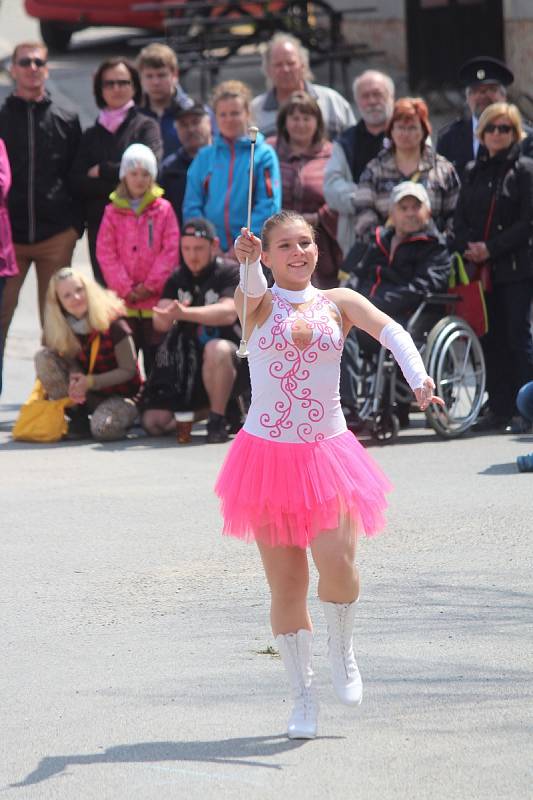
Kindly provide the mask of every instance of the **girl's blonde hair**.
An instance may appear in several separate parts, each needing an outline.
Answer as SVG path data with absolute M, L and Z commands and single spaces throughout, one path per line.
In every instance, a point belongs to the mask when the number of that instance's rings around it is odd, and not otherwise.
M 218 102 L 224 100 L 241 99 L 247 113 L 251 113 L 251 105 L 253 96 L 250 87 L 246 84 L 238 80 L 227 80 L 217 85 L 214 89 L 211 96 L 211 106 L 216 114 L 216 107 Z
M 66 313 L 61 304 L 57 294 L 57 287 L 60 282 L 68 278 L 79 280 L 82 284 L 85 290 L 87 302 L 87 318 L 90 329 L 102 332 L 107 330 L 112 322 L 119 317 L 125 315 L 126 309 L 122 300 L 112 291 L 104 288 L 92 279 L 69 267 L 65 267 L 56 272 L 50 280 L 47 291 L 44 313 L 44 341 L 47 346 L 67 357 L 73 357 L 80 351 L 80 342 L 73 332 L 66 318 Z
M 481 113 L 476 131 L 477 138 L 482 142 L 486 126 L 499 116 L 507 116 L 512 124 L 515 135 L 515 141 L 520 141 L 526 137 L 523 127 L 521 114 L 516 105 L 501 101 L 491 104 Z

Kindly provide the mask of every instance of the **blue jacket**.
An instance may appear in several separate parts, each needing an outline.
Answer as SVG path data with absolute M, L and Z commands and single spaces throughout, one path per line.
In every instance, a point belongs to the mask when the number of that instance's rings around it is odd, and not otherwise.
M 208 218 L 215 226 L 224 252 L 228 251 L 241 229 L 247 222 L 247 209 L 250 151 L 251 144 L 247 135 L 231 143 L 218 133 L 212 145 L 201 149 L 193 161 L 188 171 L 183 210 L 183 222 L 194 217 Z M 279 161 L 273 148 L 266 143 L 263 135 L 258 133 L 255 149 L 251 228 L 255 234 L 259 235 L 263 224 L 267 218 L 281 209 L 281 186 Z

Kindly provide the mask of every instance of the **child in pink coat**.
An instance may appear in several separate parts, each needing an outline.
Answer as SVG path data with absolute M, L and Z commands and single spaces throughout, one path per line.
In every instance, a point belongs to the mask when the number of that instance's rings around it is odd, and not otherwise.
M 142 349 L 146 376 L 150 372 L 158 342 L 152 323 L 152 308 L 157 305 L 168 277 L 177 268 L 179 261 L 179 227 L 171 204 L 161 196 L 164 192 L 155 182 L 157 174 L 157 162 L 154 154 L 146 145 L 132 144 L 124 151 L 119 174 L 121 181 L 115 192 L 110 195 L 111 203 L 106 207 L 97 237 L 97 258 L 107 285 L 126 302 L 129 321 L 137 349 Z

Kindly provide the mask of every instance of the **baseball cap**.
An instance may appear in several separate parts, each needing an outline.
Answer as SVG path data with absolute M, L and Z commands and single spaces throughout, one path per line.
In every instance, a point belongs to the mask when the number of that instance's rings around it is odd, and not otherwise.
M 391 192 L 390 201 L 391 206 L 396 204 L 402 199 L 408 196 L 414 197 L 420 201 L 421 203 L 429 208 L 431 207 L 429 196 L 424 186 L 420 183 L 412 181 L 404 181 L 394 187 Z
M 181 119 L 188 115 L 203 116 L 207 114 L 208 112 L 203 104 L 198 101 L 193 101 L 192 105 L 184 106 L 177 106 L 174 111 L 174 119 L 177 120 Z
M 212 241 L 217 238 L 217 234 L 216 229 L 210 221 L 204 218 L 190 218 L 183 226 L 181 232 L 181 237 L 188 236 L 193 236 L 197 238 L 203 238 Z

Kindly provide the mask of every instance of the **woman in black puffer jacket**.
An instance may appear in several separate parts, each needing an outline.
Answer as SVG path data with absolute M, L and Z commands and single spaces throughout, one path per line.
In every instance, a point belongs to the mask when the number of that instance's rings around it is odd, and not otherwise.
M 482 339 L 487 369 L 488 411 L 473 428 L 479 431 L 498 430 L 521 433 L 530 426 L 518 416 L 515 400 L 519 388 L 533 378 L 533 344 L 530 327 L 530 308 L 533 297 L 533 159 L 521 155 L 520 142 L 524 136 L 520 114 L 516 106 L 501 102 L 489 106 L 480 117 L 476 135 L 488 152 L 467 166 L 455 214 L 454 225 L 456 247 L 477 270 L 485 285 L 490 330 Z
M 84 132 L 71 170 L 71 183 L 73 192 L 84 204 L 91 261 L 95 278 L 100 284 L 105 285 L 96 257 L 96 239 L 101 220 L 111 192 L 115 189 L 119 181 L 120 162 L 125 149 L 133 143 L 141 143 L 151 148 L 159 162 L 163 152 L 159 123 L 143 114 L 137 106 L 143 96 L 138 71 L 124 59 L 114 58 L 103 62 L 94 74 L 93 85 L 96 104 L 101 109 L 95 124 Z

